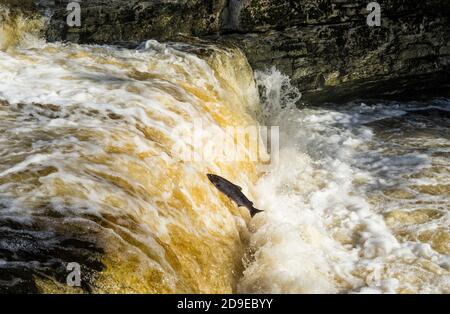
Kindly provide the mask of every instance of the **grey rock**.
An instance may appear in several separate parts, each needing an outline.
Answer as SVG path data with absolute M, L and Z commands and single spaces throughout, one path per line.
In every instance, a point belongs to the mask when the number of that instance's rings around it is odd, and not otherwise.
M 378 0 L 382 9 L 382 27 L 369 27 L 366 23 L 368 1 L 354 0 L 85 0 L 81 1 L 82 13 L 82 27 L 69 28 L 66 24 L 67 7 L 68 0 L 40 0 L 40 10 L 52 11 L 52 17 L 45 34 L 49 40 L 75 41 L 81 43 L 118 44 L 133 46 L 147 39 L 169 40 L 178 38 L 178 34 L 201 37 L 224 43 L 238 45 L 246 54 L 254 69 L 263 69 L 275 66 L 290 77 L 303 93 L 303 102 L 318 104 L 328 101 L 341 101 L 354 98 L 379 97 L 438 89 L 441 94 L 449 90 L 450 36 L 450 2 L 446 0 Z M 31 1 L 3 0 L 16 5 Z

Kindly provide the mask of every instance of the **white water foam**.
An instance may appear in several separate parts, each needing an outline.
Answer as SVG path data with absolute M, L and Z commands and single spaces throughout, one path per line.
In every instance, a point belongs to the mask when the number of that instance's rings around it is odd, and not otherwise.
M 259 97 L 250 66 L 240 51 L 204 45 L 202 58 L 191 52 L 200 47 L 178 44 L 163 44 L 152 40 L 145 43 L 137 50 L 122 49 L 117 47 L 55 43 L 45 43 L 39 47 L 23 46 L 19 39 L 0 52 L 0 246 L 4 249 L 0 258 L 6 260 L 0 280 L 0 290 L 15 287 L 18 280 L 26 291 L 31 291 L 43 272 L 48 274 L 42 291 L 62 291 L 53 287 L 56 282 L 47 283 L 58 269 L 64 269 L 64 263 L 77 261 L 87 267 L 82 260 L 78 260 L 77 249 L 60 243 L 70 236 L 79 244 L 80 239 L 89 242 L 87 256 L 98 259 L 95 271 L 98 276 L 91 288 L 96 292 L 121 292 L 160 293 L 177 292 L 232 293 L 235 288 L 243 247 L 246 211 L 239 212 L 208 180 L 206 173 L 218 173 L 247 189 L 250 181 L 256 179 L 256 168 L 252 162 L 235 162 L 228 164 L 214 160 L 192 162 L 183 160 L 173 148 L 176 142 L 190 144 L 191 137 L 176 130 L 200 121 L 205 130 L 218 130 L 201 141 L 197 146 L 204 147 L 228 128 L 256 124 L 250 112 L 257 110 Z M 13 274 L 9 269 L 30 261 L 39 261 Z M 246 145 L 238 141 L 236 151 L 249 156 Z M 53 247 L 62 247 L 72 255 L 59 254 Z M 61 266 L 42 266 L 49 259 Z M 26 251 L 26 257 L 20 256 L 17 252 Z M 19 230 L 13 234 L 10 224 Z
M 436 252 L 429 244 L 413 241 L 399 241 L 387 225 L 377 206 L 370 201 L 367 189 L 375 182 L 384 180 L 381 174 L 370 170 L 384 166 L 387 172 L 403 164 L 402 170 L 414 171 L 414 167 L 421 169 L 430 165 L 426 154 L 397 157 L 397 164 L 391 160 L 379 160 L 368 169 L 357 167 L 365 163 L 360 151 L 370 151 L 369 145 L 373 140 L 373 130 L 363 124 L 372 120 L 404 115 L 405 111 L 398 108 L 384 107 L 377 110 L 364 104 L 359 107 L 360 111 L 374 110 L 370 115 L 360 115 L 354 111 L 326 109 L 295 109 L 285 92 L 296 95 L 296 91 L 286 89 L 287 78 L 273 70 L 257 74 L 258 83 L 263 92 L 265 101 L 267 123 L 280 126 L 281 145 L 279 165 L 262 177 L 255 189 L 258 207 L 267 211 L 253 219 L 255 232 L 252 236 L 250 258 L 239 286 L 239 292 L 290 293 L 349 293 L 450 292 L 450 256 Z

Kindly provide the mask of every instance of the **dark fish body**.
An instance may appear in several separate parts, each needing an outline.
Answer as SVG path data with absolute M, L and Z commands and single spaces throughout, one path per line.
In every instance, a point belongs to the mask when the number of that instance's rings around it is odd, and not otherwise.
M 258 213 L 263 211 L 257 209 L 253 206 L 253 202 L 250 201 L 242 192 L 242 188 L 236 185 L 222 177 L 212 174 L 207 174 L 208 179 L 211 181 L 216 188 L 236 203 L 238 207 L 246 207 L 249 211 L 252 217 Z

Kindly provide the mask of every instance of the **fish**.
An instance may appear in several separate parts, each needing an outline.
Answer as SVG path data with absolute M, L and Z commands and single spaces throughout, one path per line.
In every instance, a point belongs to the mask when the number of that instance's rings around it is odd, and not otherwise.
M 213 174 L 206 174 L 209 180 L 218 190 L 224 194 L 234 202 L 236 203 L 238 207 L 246 207 L 249 211 L 252 218 L 257 214 L 264 211 L 258 209 L 254 207 L 252 202 L 244 195 L 240 186 L 236 185 L 224 178 L 220 176 Z

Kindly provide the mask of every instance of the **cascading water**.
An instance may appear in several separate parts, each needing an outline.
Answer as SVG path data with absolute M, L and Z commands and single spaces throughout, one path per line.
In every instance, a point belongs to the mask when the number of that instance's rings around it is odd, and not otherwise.
M 262 93 L 263 107 L 268 125 L 280 125 L 280 161 L 261 178 L 254 190 L 258 207 L 266 209 L 266 214 L 254 219 L 256 233 L 251 236 L 249 257 L 238 292 L 291 293 L 450 293 L 449 207 L 450 159 L 450 100 L 439 99 L 426 103 L 378 103 L 370 104 L 353 103 L 337 108 L 296 108 L 292 105 L 298 98 L 298 92 L 288 84 L 287 78 L 275 70 L 256 74 Z
M 239 20 L 240 22 L 240 15 L 243 8 L 249 0 L 229 0 L 228 5 L 225 12 L 227 14 L 224 18 L 224 22 L 223 28 L 232 31 L 236 31 L 240 29 Z
M 258 94 L 250 67 L 240 50 L 178 44 L 168 45 L 149 40 L 138 50 L 56 43 L 52 44 L 31 40 L 21 34 L 17 45 L 9 45 L 0 52 L 0 130 L 0 289 L 7 291 L 79 291 L 66 286 L 66 264 L 76 262 L 82 266 L 82 290 L 94 292 L 233 292 L 241 269 L 248 214 L 237 209 L 211 185 L 206 176 L 209 172 L 221 174 L 246 187 L 257 178 L 255 167 L 251 162 L 185 161 L 172 149 L 179 141 L 191 146 L 189 135 L 178 131 L 196 121 L 220 134 L 226 127 L 253 125 L 258 103 Z M 201 58 L 189 50 L 201 50 Z M 246 150 L 242 144 L 237 150 Z M 13 28 L 3 27 L 4 32 Z
M 337 108 L 296 108 L 300 94 L 277 69 L 253 74 L 243 54 L 235 48 L 221 48 L 208 44 L 164 44 L 149 40 L 135 50 L 106 46 L 47 43 L 36 38 L 42 21 L 11 14 L 2 9 L 0 26 L 0 292 L 131 292 L 164 293 L 176 292 L 361 293 L 450 292 L 449 199 L 450 102 L 443 98 L 427 103 L 353 103 Z M 260 174 L 255 161 L 187 160 L 173 147 L 205 148 L 223 136 L 229 127 L 247 127 L 258 123 L 280 127 L 279 161 Z M 239 209 L 209 183 L 205 173 L 217 173 L 240 185 L 257 207 L 266 211 L 251 220 L 245 209 Z M 81 288 L 66 285 L 67 263 L 79 263 L 82 268 Z M 237 138 L 236 149 L 244 155 L 258 154 L 245 140 Z M 193 141 L 189 130 L 194 123 L 201 123 L 200 137 Z

